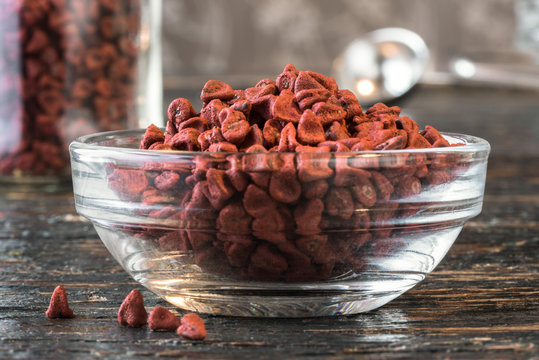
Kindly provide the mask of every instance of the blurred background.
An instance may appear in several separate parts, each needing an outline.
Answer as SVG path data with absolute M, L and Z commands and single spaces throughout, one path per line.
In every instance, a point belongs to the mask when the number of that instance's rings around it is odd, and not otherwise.
M 217 78 L 230 83 L 234 86 L 252 86 L 256 80 L 267 76 L 276 77 L 286 63 L 292 63 L 301 69 L 308 69 L 324 73 L 330 73 L 332 62 L 350 42 L 367 32 L 384 27 L 403 27 L 414 31 L 423 37 L 431 51 L 430 72 L 446 71 L 452 58 L 462 54 L 478 56 L 482 59 L 514 57 L 516 51 L 532 53 L 537 50 L 526 44 L 522 45 L 523 38 L 535 27 L 536 37 L 539 42 L 539 8 L 535 0 L 377 0 L 266 0 L 262 1 L 242 0 L 164 0 L 163 39 L 164 77 L 166 90 L 180 90 L 199 89 L 208 78 Z M 527 15 L 527 19 L 518 19 L 522 12 Z

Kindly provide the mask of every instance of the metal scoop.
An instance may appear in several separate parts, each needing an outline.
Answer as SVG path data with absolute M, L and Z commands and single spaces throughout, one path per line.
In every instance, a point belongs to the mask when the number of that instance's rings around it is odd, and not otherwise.
M 401 96 L 407 92 L 419 81 L 426 70 L 429 58 L 429 50 L 421 37 L 412 31 L 401 28 L 384 28 L 369 33 L 351 43 L 333 63 L 333 74 L 340 87 L 353 91 L 362 105 L 372 104 L 378 102 L 385 102 Z

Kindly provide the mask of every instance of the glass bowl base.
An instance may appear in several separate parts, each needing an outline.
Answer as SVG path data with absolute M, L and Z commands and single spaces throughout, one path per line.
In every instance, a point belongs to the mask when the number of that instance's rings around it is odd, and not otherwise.
M 186 287 L 183 280 L 155 281 L 138 276 L 137 280 L 142 284 L 171 304 L 183 309 L 206 314 L 247 317 L 275 317 L 290 318 L 347 315 L 370 311 L 386 304 L 408 290 L 424 278 L 424 274 L 416 274 L 412 276 L 400 276 L 396 274 L 387 275 L 393 278 L 385 283 L 380 283 L 380 274 L 376 274 L 377 282 L 357 279 L 352 281 L 311 283 L 304 285 L 300 283 L 292 284 L 285 284 L 291 289 L 275 290 L 278 284 L 268 283 L 240 287 L 237 283 L 213 285 L 204 284 L 191 288 Z M 359 278 L 365 278 L 369 275 L 362 274 Z
M 192 251 L 162 251 L 155 247 L 155 241 L 123 233 L 107 224 L 94 224 L 99 236 L 112 255 L 135 280 L 171 304 L 186 310 L 216 315 L 251 317 L 309 317 L 347 315 L 370 311 L 390 302 L 422 281 L 444 256 L 462 228 L 462 224 L 454 224 L 434 233 L 424 232 L 421 236 L 411 233 L 404 243 L 408 245 L 397 252 L 390 252 L 383 258 L 367 250 L 362 258 L 363 268 L 344 270 L 323 280 L 297 282 L 244 279 L 241 273 L 227 273 L 204 268 L 194 263 Z M 386 243 L 385 239 L 376 241 L 380 243 Z M 427 237 L 430 246 L 425 247 Z

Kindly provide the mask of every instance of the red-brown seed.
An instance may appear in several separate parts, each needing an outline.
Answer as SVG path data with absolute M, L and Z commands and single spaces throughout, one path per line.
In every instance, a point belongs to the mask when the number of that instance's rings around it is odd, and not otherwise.
M 226 158 L 231 166 L 225 171 L 228 177 L 231 184 L 235 187 L 238 192 L 243 192 L 248 185 L 249 181 L 248 175 L 244 173 L 241 164 L 241 159 L 237 156 L 232 155 Z
M 279 91 L 282 92 L 285 90 L 288 90 L 293 91 L 295 86 L 295 82 L 297 77 L 296 73 L 292 71 L 285 71 L 278 76 L 276 80 L 276 85 Z
M 282 212 L 277 209 L 273 209 L 262 216 L 254 219 L 251 226 L 254 235 L 255 234 L 280 233 L 285 231 L 287 227 L 286 219 Z
M 359 178 L 356 184 L 352 185 L 350 189 L 355 199 L 360 202 L 366 207 L 372 207 L 377 201 L 377 194 L 375 189 L 369 179 L 365 178 Z
M 245 138 L 251 129 L 249 123 L 246 121 L 245 116 L 242 112 L 236 111 L 229 108 L 223 109 L 219 115 L 219 119 L 221 123 L 222 129 L 222 135 L 227 141 L 236 145 L 241 145 L 245 139 Z
M 160 251 L 179 251 L 183 252 L 191 250 L 191 246 L 186 231 L 171 231 L 166 234 L 160 237 L 157 241 L 159 245 Z M 176 218 L 176 216 L 183 217 L 183 215 L 177 212 L 169 218 Z
M 124 198 L 131 200 L 135 200 L 139 198 L 145 189 L 148 187 L 149 183 L 143 171 L 123 169 L 116 169 L 107 177 L 109 187 Z
M 252 147 L 253 146 L 258 146 L 263 147 L 264 141 L 262 130 L 261 131 L 257 124 L 255 124 L 250 127 L 250 131 L 249 131 L 240 147 L 240 151 L 247 151 L 247 149 Z
M 92 93 L 94 88 L 92 82 L 89 80 L 84 78 L 80 78 L 76 80 L 75 81 L 71 90 L 73 98 L 81 100 L 83 100 L 89 97 Z
M 198 141 L 202 151 L 207 151 L 212 145 L 221 143 L 226 141 L 222 134 L 220 127 L 215 127 L 210 130 L 208 130 L 203 133 L 199 135 Z
M 234 90 L 234 97 L 226 103 L 229 105 L 231 105 L 235 103 L 236 102 L 246 100 L 245 94 L 245 90 L 240 89 L 238 90 Z
M 372 119 L 376 119 L 379 115 L 386 114 L 390 115 L 394 117 L 398 117 L 401 111 L 401 108 L 397 106 L 389 107 L 386 105 L 382 103 L 376 103 L 367 110 L 366 113 L 367 116 Z
M 333 170 L 328 166 L 332 156 L 328 153 L 311 153 L 303 152 L 297 154 L 297 167 L 299 180 L 304 183 L 328 178 L 333 175 Z M 299 148 L 299 145 L 296 150 Z
M 297 179 L 293 156 L 285 156 L 289 154 L 285 154 L 282 159 L 284 163 L 280 170 L 272 173 L 269 186 L 269 192 L 273 199 L 283 203 L 292 203 L 298 200 L 301 194 L 301 185 Z
M 292 123 L 288 123 L 282 130 L 280 136 L 278 147 L 278 152 L 294 152 L 296 148 L 299 144 L 296 137 L 297 133 L 296 129 Z
M 375 147 L 375 150 L 387 150 L 402 149 L 406 146 L 407 142 L 407 136 L 401 134 L 394 137 L 380 144 Z
M 332 141 L 337 141 L 349 138 L 350 136 L 346 127 L 340 122 L 335 121 L 331 125 L 327 130 L 325 136 L 327 140 Z
M 192 340 L 204 340 L 207 335 L 203 319 L 197 315 L 193 313 L 188 313 L 183 316 L 181 320 L 181 325 L 177 329 L 177 334 L 187 339 Z
M 288 64 L 284 66 L 283 72 L 291 71 L 297 75 L 299 74 L 299 73 L 298 69 L 292 64 Z
M 274 83 L 269 83 L 267 84 L 263 82 L 256 85 L 258 86 L 245 89 L 245 95 L 246 99 L 250 101 L 255 108 L 258 101 L 268 95 L 274 95 L 277 93 L 277 89 Z
M 434 144 L 437 140 L 442 139 L 443 139 L 443 136 L 433 127 L 429 125 L 427 125 L 423 131 L 422 130 L 421 134 L 430 144 Z
M 312 109 L 315 114 L 319 117 L 321 121 L 323 126 L 329 125 L 336 121 L 341 123 L 347 117 L 347 113 L 341 106 L 329 103 L 330 102 L 320 102 L 313 105 Z
M 160 142 L 164 142 L 165 138 L 163 131 L 156 126 L 152 124 L 146 129 L 146 130 L 140 144 L 140 149 L 149 149 L 149 148 L 153 143 Z
M 316 256 L 320 251 L 322 249 L 326 246 L 328 240 L 328 236 L 323 234 L 315 234 L 312 235 L 300 237 L 296 240 L 296 244 L 299 250 L 300 250 L 307 255 L 312 256 Z
M 191 118 L 185 121 L 181 122 L 181 123 L 178 127 L 178 131 L 180 131 L 187 128 L 192 128 L 198 130 L 201 134 L 209 129 L 209 124 L 208 120 L 202 117 L 191 117 Z
M 320 120 L 311 110 L 306 110 L 302 115 L 299 122 L 297 130 L 297 138 L 300 143 L 307 145 L 316 146 L 317 144 L 326 140 L 324 130 Z
M 393 138 L 399 134 L 393 129 L 386 129 L 382 130 L 374 130 L 369 133 L 367 138 L 369 142 L 373 144 L 375 148 L 379 145 L 380 145 Z M 400 140 L 397 142 L 397 146 L 399 144 L 406 143 L 406 142 L 405 138 L 404 141 Z M 385 149 L 388 150 L 390 149 Z
M 342 107 L 346 112 L 346 119 L 352 119 L 356 116 L 361 116 L 363 113 L 362 107 L 360 105 L 356 97 L 350 90 L 343 89 L 337 91 L 337 96 L 340 103 Z
M 273 104 L 272 111 L 272 118 L 281 122 L 290 122 L 296 124 L 299 122 L 301 115 L 294 93 L 289 90 L 283 90 L 279 96 L 278 96 Z
M 326 197 L 325 207 L 328 214 L 332 216 L 337 216 L 342 218 L 347 219 L 351 218 L 354 212 L 354 202 L 352 196 L 350 192 L 347 188 L 343 187 L 332 187 L 329 191 Z
M 318 147 L 326 147 L 332 152 L 350 152 L 351 149 L 344 143 L 340 141 L 325 141 L 318 144 Z
M 216 223 L 217 229 L 222 232 L 232 234 L 249 234 L 250 232 L 251 217 L 249 215 L 245 210 L 242 203 L 237 202 L 233 202 L 224 207 L 219 213 Z
M 209 80 L 204 86 L 201 92 L 200 97 L 203 103 L 209 103 L 211 100 L 218 99 L 225 102 L 232 99 L 235 96 L 234 91 L 231 86 L 221 81 L 215 80 Z
M 169 104 L 168 113 L 168 119 L 175 124 L 177 129 L 179 128 L 180 124 L 192 117 L 196 116 L 196 112 L 193 107 L 189 100 L 182 98 L 177 98 Z
M 169 143 L 171 138 L 176 134 L 178 130 L 177 130 L 176 126 L 173 121 L 169 120 L 168 120 L 166 124 L 165 131 L 165 138 L 164 142 Z
M 215 99 L 206 104 L 201 111 L 201 116 L 208 120 L 211 126 L 215 128 L 221 126 L 219 119 L 219 115 L 223 109 L 227 108 L 228 105 L 224 103 L 219 99 Z
M 394 188 L 390 181 L 386 177 L 380 173 L 376 171 L 371 171 L 371 177 L 373 181 L 376 188 L 379 200 L 385 201 L 389 199 L 394 190 Z
M 246 211 L 252 216 L 256 218 L 260 218 L 277 208 L 277 204 L 275 200 L 271 198 L 267 192 L 254 184 L 249 184 L 246 189 L 243 196 L 243 204 Z
M 427 175 L 426 174 L 425 180 L 427 184 L 433 186 L 438 185 L 449 182 L 451 178 L 449 174 L 446 170 L 441 169 L 439 170 L 430 170 Z
M 443 147 L 447 147 L 451 145 L 449 143 L 446 139 L 442 138 L 437 139 L 432 145 L 433 148 Z
M 307 199 L 319 198 L 323 198 L 326 194 L 329 188 L 329 186 L 326 180 L 318 180 L 308 183 L 304 183 L 302 190 L 302 195 Z
M 191 246 L 195 252 L 195 256 L 203 249 L 215 241 L 215 233 L 210 231 L 203 231 L 199 229 L 194 230 L 190 230 L 186 231 L 188 238 L 189 242 Z M 191 220 L 195 220 L 190 223 L 194 223 L 197 219 L 189 219 Z M 198 226 L 202 228 L 204 226 Z M 207 225 L 210 226 L 212 225 Z
M 305 71 L 300 71 L 296 79 L 294 89 L 294 93 L 298 93 L 304 90 L 321 89 L 325 89 L 323 85 L 319 83 L 316 79 L 312 77 L 310 73 Z
M 408 134 L 407 148 L 429 148 L 431 145 L 420 133 L 414 132 L 412 132 Z
M 178 173 L 171 171 L 164 171 L 157 176 L 154 180 L 154 184 L 157 189 L 163 191 L 167 191 L 172 190 L 177 187 L 180 180 L 180 177 Z
M 229 199 L 234 195 L 236 191 L 232 185 L 228 182 L 228 178 L 226 175 L 225 170 L 218 170 L 210 167 L 206 174 L 207 181 L 209 194 L 210 195 L 208 198 L 216 210 L 219 210 L 225 203 Z
M 302 90 L 295 93 L 296 99 L 299 105 L 300 110 L 304 111 L 311 108 L 315 104 L 320 102 L 324 102 L 328 100 L 331 94 L 328 90 L 322 87 L 321 89 L 314 89 Z
M 399 179 L 395 187 L 395 193 L 400 197 L 407 197 L 416 195 L 421 192 L 421 183 L 418 178 L 413 176 L 403 178 Z
M 348 161 L 348 156 L 344 155 L 335 154 L 334 164 L 335 168 L 335 173 L 334 184 L 337 186 L 351 186 L 355 184 L 359 181 L 370 178 L 371 174 L 367 171 L 362 169 L 356 168 L 349 166 Z
M 280 142 L 282 127 L 279 121 L 272 119 L 265 122 L 262 132 L 263 132 L 264 146 L 269 149 L 279 144 Z
M 402 116 L 395 120 L 397 129 L 401 129 L 404 130 L 408 133 L 417 133 L 418 131 L 418 124 L 413 120 L 406 116 Z
M 264 271 L 278 276 L 282 274 L 288 268 L 288 264 L 285 257 L 275 250 L 271 248 L 268 244 L 261 243 L 254 252 L 251 256 L 251 265 L 254 267 Z
M 308 235 L 317 233 L 321 231 L 320 224 L 322 218 L 324 207 L 324 203 L 319 198 L 315 198 L 301 203 L 294 209 L 294 218 L 296 225 L 296 233 L 304 235 Z
M 233 110 L 242 112 L 245 116 L 248 120 L 249 118 L 252 107 L 251 103 L 247 100 L 237 100 L 230 106 Z
M 272 114 L 273 106 L 276 101 L 278 96 L 272 94 L 268 94 L 251 101 L 252 108 L 251 117 L 251 123 L 261 123 L 266 120 L 271 118 Z M 255 117 L 258 116 L 258 119 Z
M 155 331 L 159 330 L 172 331 L 176 331 L 181 324 L 181 320 L 168 310 L 158 305 L 154 309 L 150 311 L 148 319 L 148 324 L 150 329 Z
M 238 147 L 235 145 L 225 141 L 222 141 L 215 144 L 211 144 L 207 151 L 212 152 L 224 152 L 231 153 L 238 152 Z
M 306 71 L 305 73 L 307 74 L 314 79 L 321 85 L 332 93 L 337 91 L 338 87 L 335 79 L 331 77 L 327 77 L 323 74 L 312 71 Z
M 174 197 L 171 195 L 153 188 L 149 187 L 142 194 L 140 199 L 141 203 L 148 205 L 161 204 L 166 204 L 174 202 Z
M 218 236 L 222 238 L 219 240 L 227 239 L 224 245 L 224 249 L 227 258 L 231 266 L 238 267 L 242 267 L 247 265 L 249 260 L 250 255 L 256 246 L 256 244 L 250 236 L 236 235 L 232 235 L 219 233 Z
M 118 312 L 118 323 L 123 326 L 137 328 L 141 327 L 145 325 L 147 321 L 148 315 L 145 309 L 142 294 L 138 290 L 134 289 L 129 294 L 122 303 Z
M 198 142 L 198 137 L 200 136 L 200 132 L 198 130 L 191 128 L 187 128 L 180 131 L 172 137 L 168 143 L 164 143 L 167 145 L 170 145 L 172 149 L 176 150 L 193 151 L 200 151 L 200 145 Z
M 277 84 L 271 79 L 267 78 L 259 81 L 255 86 L 256 87 L 265 87 L 269 85 L 271 85 L 275 86 Z
M 49 306 L 46 312 L 46 316 L 51 319 L 58 318 L 71 318 L 75 317 L 74 313 L 70 308 L 68 304 L 67 294 L 64 287 L 60 285 L 55 288 L 51 297 Z

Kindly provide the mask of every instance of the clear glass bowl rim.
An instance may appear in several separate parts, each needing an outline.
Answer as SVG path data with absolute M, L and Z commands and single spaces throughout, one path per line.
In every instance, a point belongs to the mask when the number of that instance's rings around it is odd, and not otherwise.
M 181 151 L 177 150 L 169 151 L 159 151 L 115 146 L 97 145 L 96 142 L 106 140 L 113 140 L 116 138 L 141 137 L 144 133 L 146 129 L 136 129 L 132 130 L 121 130 L 96 133 L 79 137 L 70 144 L 70 151 L 83 150 L 95 150 L 101 154 L 110 156 L 115 152 L 123 158 L 127 155 L 132 155 L 134 160 L 140 160 L 146 157 L 155 161 L 157 156 L 161 160 L 174 161 L 175 159 L 195 156 L 206 155 L 210 156 L 213 154 L 220 156 L 227 155 L 244 155 L 253 154 L 260 155 L 260 153 L 234 152 L 221 152 L 217 153 L 207 152 Z M 412 153 L 432 154 L 471 153 L 469 154 L 484 152 L 489 153 L 491 148 L 489 143 L 485 140 L 475 136 L 463 134 L 447 132 L 440 132 L 446 139 L 453 140 L 464 143 L 466 145 L 435 148 L 410 149 L 388 150 L 378 150 L 341 152 L 335 153 L 344 156 L 356 156 L 360 155 L 371 156 L 382 156 L 386 157 L 390 155 L 397 156 Z M 287 154 L 286 152 L 276 152 L 276 154 Z M 288 154 L 299 154 L 295 152 L 290 152 Z

